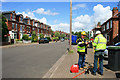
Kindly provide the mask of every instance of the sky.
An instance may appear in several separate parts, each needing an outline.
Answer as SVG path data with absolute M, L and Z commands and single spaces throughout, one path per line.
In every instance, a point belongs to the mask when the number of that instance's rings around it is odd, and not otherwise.
M 44 23 L 50 25 L 53 31 L 57 30 L 66 31 L 64 32 L 69 32 L 70 24 L 70 2 L 8 2 L 4 0 L 2 2 L 2 11 L 11 11 L 15 10 L 17 14 L 23 14 L 24 18 L 26 16 L 28 16 L 34 19 L 39 20 L 39 21 Z M 92 29 L 95 25 L 96 24 L 100 21 L 102 23 L 104 22 L 112 16 L 112 11 L 113 7 L 117 7 L 118 3 L 119 2 L 111 2 L 73 2 L 72 5 L 72 31 L 76 32 L 77 31 L 81 31 L 83 29 L 84 31 L 88 31 Z

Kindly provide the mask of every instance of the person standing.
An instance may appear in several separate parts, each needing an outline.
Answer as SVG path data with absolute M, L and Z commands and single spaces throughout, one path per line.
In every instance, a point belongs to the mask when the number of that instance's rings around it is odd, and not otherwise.
M 88 68 L 86 67 L 85 66 L 85 54 L 87 54 L 87 47 L 88 41 L 87 43 L 85 39 L 86 35 L 86 32 L 84 30 L 81 34 L 81 38 L 78 38 L 77 41 L 76 41 L 78 46 L 77 47 L 77 52 L 79 55 L 78 63 L 80 71 L 81 70 L 84 68 Z
M 107 41 L 105 37 L 102 35 L 100 31 L 96 31 L 96 36 L 93 43 L 93 46 L 95 50 L 94 57 L 94 66 L 92 74 L 95 75 L 96 75 L 96 71 L 98 71 L 98 65 L 97 67 L 98 57 L 99 59 L 99 66 L 100 64 L 99 70 L 101 71 L 97 72 L 101 75 L 103 75 L 103 60 L 104 52 L 106 48 Z

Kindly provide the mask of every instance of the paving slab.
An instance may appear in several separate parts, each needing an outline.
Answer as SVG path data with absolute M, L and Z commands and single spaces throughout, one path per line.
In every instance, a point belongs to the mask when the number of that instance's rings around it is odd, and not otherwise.
M 79 73 L 70 73 L 70 68 L 72 65 L 73 64 L 79 63 L 78 62 L 78 56 L 79 56 L 77 52 L 76 53 L 77 48 L 76 44 L 75 46 L 72 46 L 72 48 L 74 52 L 75 53 L 68 54 L 68 52 L 64 58 L 64 60 L 62 60 L 62 61 L 57 68 L 57 70 L 56 68 L 52 74 L 51 74 L 49 78 L 72 78 L 77 75 L 84 71 L 85 70 L 79 70 Z M 103 74 L 105 75 L 102 76 L 98 74 L 95 75 L 97 76 L 92 75 L 91 72 L 89 71 L 91 73 L 88 74 L 84 74 L 84 73 L 80 75 L 77 77 L 75 78 L 116 78 L 116 74 L 115 73 L 117 72 L 107 69 L 107 67 L 104 67 L 104 73 Z M 93 66 L 94 60 L 94 56 L 93 49 L 92 48 L 88 48 L 88 54 L 86 56 L 86 62 L 85 60 L 86 64 L 85 64 L 88 68 L 89 64 Z M 109 64 L 108 63 L 108 61 L 104 60 L 103 63 L 105 65 Z

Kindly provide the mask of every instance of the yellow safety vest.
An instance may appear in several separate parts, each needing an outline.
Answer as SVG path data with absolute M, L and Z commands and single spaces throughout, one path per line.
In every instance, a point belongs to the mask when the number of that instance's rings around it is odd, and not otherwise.
M 85 46 L 81 47 L 78 45 L 77 47 L 77 51 L 80 52 L 85 52 Z M 80 40 L 83 44 L 84 42 L 85 41 L 81 41 L 83 40 L 79 38 L 78 40 Z
M 94 48 L 95 46 L 95 51 L 103 50 L 107 49 L 106 48 L 107 41 L 105 37 L 104 38 L 102 34 L 98 34 L 100 35 L 96 36 L 94 41 L 93 44 Z

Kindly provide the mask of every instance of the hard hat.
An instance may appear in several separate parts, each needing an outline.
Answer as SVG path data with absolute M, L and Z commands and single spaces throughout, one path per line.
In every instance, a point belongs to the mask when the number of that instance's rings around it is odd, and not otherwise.
M 84 31 L 80 34 L 85 35 L 86 35 L 86 32 Z
M 101 34 L 101 32 L 100 31 L 96 31 L 96 34 Z

